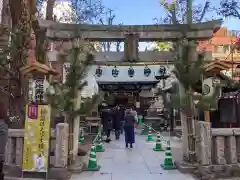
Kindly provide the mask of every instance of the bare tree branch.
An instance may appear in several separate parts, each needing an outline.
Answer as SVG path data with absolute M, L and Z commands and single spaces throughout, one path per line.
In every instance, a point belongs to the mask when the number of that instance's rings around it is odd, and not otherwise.
M 99 23 L 103 25 L 113 25 L 114 19 L 117 17 L 115 16 L 117 15 L 113 14 L 113 10 L 111 9 L 106 9 L 108 10 L 104 13 L 104 17 L 102 17 L 99 19 Z M 101 47 L 104 52 L 110 52 L 112 48 L 117 48 L 116 49 L 117 52 L 120 52 L 120 43 L 122 42 L 101 42 Z M 121 24 L 123 23 L 119 24 L 119 25 L 123 25 Z M 113 46 L 114 44 L 114 47 Z
M 237 0 L 221 0 L 220 6 L 222 6 L 219 9 L 219 14 L 224 16 L 225 17 L 234 17 L 240 19 L 240 2 Z
M 161 4 L 160 4 L 166 11 L 166 12 L 165 16 L 161 18 L 161 22 L 166 23 L 162 20 L 168 19 L 168 23 L 169 22 L 169 18 L 171 19 L 171 23 L 178 24 L 188 23 L 187 16 L 189 16 L 187 10 L 187 4 L 188 4 L 186 0 L 177 0 L 175 5 L 169 5 L 169 3 L 165 2 L 161 2 Z M 192 12 L 190 13 L 191 15 L 192 20 L 189 20 L 195 23 L 198 22 L 202 22 L 212 7 L 209 5 L 211 5 L 209 0 L 207 0 L 203 3 L 199 4 L 194 4 L 193 7 L 190 8 Z
M 198 22 L 201 22 L 203 19 L 208 9 L 209 9 L 210 3 L 209 1 L 206 1 L 201 14 L 199 20 L 198 18 Z

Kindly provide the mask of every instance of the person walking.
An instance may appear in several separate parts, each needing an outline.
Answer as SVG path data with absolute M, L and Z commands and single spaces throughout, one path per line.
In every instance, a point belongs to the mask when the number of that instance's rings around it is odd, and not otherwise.
M 135 107 L 132 107 L 131 110 L 131 112 L 135 119 L 135 129 L 138 125 L 138 115 L 136 110 Z
M 123 134 L 124 130 L 124 123 L 125 109 L 122 104 L 121 106 L 120 104 L 119 112 L 121 119 L 120 120 L 121 126 L 120 130 L 120 134 Z
M 107 137 L 105 141 L 108 142 L 112 141 L 111 140 L 111 138 L 110 137 L 112 128 L 113 116 L 112 110 L 106 106 L 102 106 L 102 109 L 100 115 L 101 121 L 103 126 L 103 130 Z
M 132 110 L 126 110 L 126 113 L 124 119 L 124 125 L 125 139 L 126 147 L 127 149 L 129 144 L 130 144 L 130 148 L 133 148 L 133 143 L 135 143 L 135 137 L 134 126 L 136 121 L 134 116 L 132 112 L 130 111 Z
M 119 140 L 120 138 L 121 129 L 122 123 L 120 122 L 124 119 L 124 115 L 123 117 L 121 110 L 120 112 L 120 107 L 118 105 L 114 108 L 113 119 L 113 129 L 115 130 L 115 134 L 116 140 Z

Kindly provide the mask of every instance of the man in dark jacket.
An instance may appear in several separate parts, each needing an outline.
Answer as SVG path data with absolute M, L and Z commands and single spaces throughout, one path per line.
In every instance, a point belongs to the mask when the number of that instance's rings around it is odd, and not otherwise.
M 120 132 L 122 127 L 122 122 L 124 118 L 124 114 L 122 114 L 122 112 L 119 106 L 118 105 L 114 108 L 113 121 L 113 127 L 115 130 L 115 134 L 116 140 L 119 140 L 120 136 Z
M 103 130 L 105 133 L 107 137 L 106 142 L 110 142 L 111 141 L 110 136 L 112 128 L 113 116 L 112 118 L 113 114 L 110 108 L 109 108 L 105 106 L 106 107 L 102 107 L 102 109 L 100 113 L 101 121 L 103 126 Z

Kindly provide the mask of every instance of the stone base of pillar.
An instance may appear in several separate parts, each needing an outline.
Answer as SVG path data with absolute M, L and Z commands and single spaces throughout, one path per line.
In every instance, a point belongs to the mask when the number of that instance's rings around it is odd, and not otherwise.
M 66 180 L 70 179 L 71 175 L 71 171 L 70 173 L 67 168 L 60 168 L 52 167 L 54 168 L 50 168 L 48 175 L 48 179 L 61 180 Z
M 9 166 L 4 168 L 6 171 L 5 175 L 4 180 L 22 180 L 22 174 L 25 179 L 26 178 L 38 178 L 45 179 L 45 175 L 44 174 L 36 173 L 29 173 L 27 172 L 23 174 L 22 173 L 21 168 L 16 166 L 17 167 L 11 166 Z M 71 171 L 70 173 L 67 168 L 50 168 L 48 174 L 47 173 L 48 179 L 57 180 L 66 180 L 70 179 L 71 175 Z
M 195 170 L 193 174 L 196 178 L 197 179 L 204 179 L 208 180 L 217 179 L 236 179 L 239 177 L 240 173 L 240 166 L 237 164 L 227 164 L 223 165 L 213 165 L 201 166 L 201 165 Z
M 14 165 L 6 165 L 5 163 L 4 168 L 5 177 L 8 176 L 21 177 L 22 175 L 22 170 L 20 166 Z
M 87 168 L 87 164 L 84 162 L 81 163 L 73 164 L 68 167 L 68 170 L 72 173 L 80 173 L 86 170 Z
M 183 161 L 176 161 L 175 164 L 178 170 L 183 173 L 193 173 L 197 168 L 198 167 L 193 164 L 191 164 L 187 162 L 182 160 Z
M 73 173 L 79 173 L 87 169 L 87 166 L 86 161 L 85 163 L 80 155 L 80 157 L 78 156 L 77 160 L 75 160 L 69 167 L 68 165 L 68 170 Z

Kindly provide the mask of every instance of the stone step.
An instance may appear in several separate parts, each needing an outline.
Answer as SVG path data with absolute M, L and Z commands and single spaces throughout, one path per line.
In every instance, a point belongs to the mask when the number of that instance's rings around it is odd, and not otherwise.
M 4 180 L 46 180 L 42 178 L 25 178 L 11 177 L 4 177 Z M 49 180 L 50 180 L 50 179 L 49 178 Z

